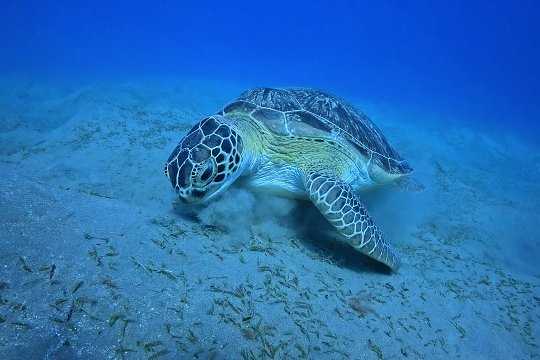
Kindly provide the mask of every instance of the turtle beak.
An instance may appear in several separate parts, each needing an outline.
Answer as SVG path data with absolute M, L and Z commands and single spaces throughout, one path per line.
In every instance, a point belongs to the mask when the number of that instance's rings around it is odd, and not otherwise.
M 207 192 L 201 190 L 193 189 L 188 191 L 184 194 L 179 194 L 179 198 L 183 204 L 193 204 L 205 202 L 207 199 L 205 198 L 207 194 Z
M 190 198 L 182 197 L 184 196 L 179 196 L 178 198 L 182 204 L 183 204 L 187 205 L 193 203 L 190 200 Z

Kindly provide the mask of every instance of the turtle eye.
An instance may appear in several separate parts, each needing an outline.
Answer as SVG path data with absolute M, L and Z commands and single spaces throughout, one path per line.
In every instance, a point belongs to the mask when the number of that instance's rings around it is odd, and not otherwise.
M 209 184 L 212 180 L 215 175 L 216 171 L 215 170 L 216 168 L 214 163 L 215 162 L 210 159 L 206 160 L 203 165 L 198 169 L 198 173 L 196 179 L 196 185 L 202 187 L 203 187 Z
M 200 181 L 207 181 L 210 177 L 212 174 L 212 172 L 210 168 L 207 168 L 201 175 L 200 179 L 202 180 Z

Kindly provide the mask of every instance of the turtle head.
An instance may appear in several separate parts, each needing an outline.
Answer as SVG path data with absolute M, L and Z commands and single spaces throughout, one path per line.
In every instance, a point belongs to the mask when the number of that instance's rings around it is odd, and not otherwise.
M 165 173 L 181 200 L 187 203 L 199 203 L 210 199 L 225 190 L 239 175 L 239 171 L 243 150 L 242 140 L 238 133 L 229 126 L 219 114 L 204 119 L 194 126 L 183 138 L 170 155 L 165 166 Z

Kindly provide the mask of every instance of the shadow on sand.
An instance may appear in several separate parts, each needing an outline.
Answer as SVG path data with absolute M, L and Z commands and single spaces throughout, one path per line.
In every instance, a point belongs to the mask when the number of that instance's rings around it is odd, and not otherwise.
M 362 272 L 388 274 L 392 273 L 390 269 L 386 266 L 353 249 L 350 245 L 346 243 L 316 208 L 311 203 L 302 201 L 297 201 L 292 210 L 287 217 L 275 220 L 288 228 L 292 232 L 296 234 L 301 244 L 311 251 L 315 252 L 331 260 L 339 266 L 357 272 Z M 172 212 L 184 220 L 204 226 L 198 217 L 198 212 L 204 208 L 204 205 L 192 205 L 186 206 L 177 200 L 173 205 Z

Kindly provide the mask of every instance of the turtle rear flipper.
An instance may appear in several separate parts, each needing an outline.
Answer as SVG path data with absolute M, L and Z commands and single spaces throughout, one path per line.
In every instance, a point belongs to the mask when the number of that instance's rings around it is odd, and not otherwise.
M 349 185 L 332 176 L 318 173 L 311 173 L 305 177 L 305 187 L 310 199 L 325 217 L 347 241 L 352 247 L 364 254 L 386 265 L 396 272 L 399 266 L 399 260 L 390 246 L 385 240 L 380 229 L 376 226 L 358 197 Z

